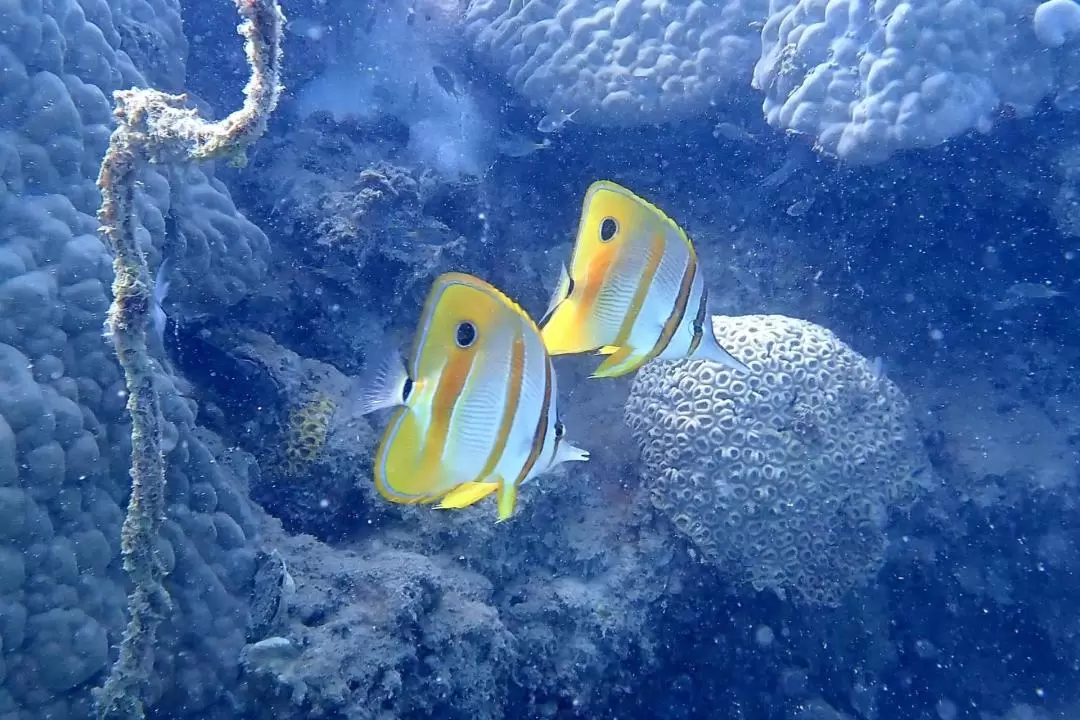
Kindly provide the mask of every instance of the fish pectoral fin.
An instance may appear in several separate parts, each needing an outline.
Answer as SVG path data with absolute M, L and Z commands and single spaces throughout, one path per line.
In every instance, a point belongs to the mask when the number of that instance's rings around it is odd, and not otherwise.
M 461 509 L 473 505 L 496 491 L 499 487 L 499 482 L 474 481 L 461 484 L 449 493 L 442 497 L 437 509 Z
M 637 370 L 645 362 L 646 356 L 642 354 L 635 354 L 635 349 L 628 347 L 616 348 L 592 374 L 592 378 L 616 378 Z
M 597 350 L 597 354 L 604 355 L 611 355 L 619 351 L 619 346 L 604 346 Z

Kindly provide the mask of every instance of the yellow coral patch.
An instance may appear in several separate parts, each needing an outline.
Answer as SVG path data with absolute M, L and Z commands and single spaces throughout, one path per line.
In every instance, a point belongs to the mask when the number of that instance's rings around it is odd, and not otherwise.
M 291 475 L 302 474 L 311 464 L 317 460 L 325 444 L 328 433 L 329 423 L 336 409 L 335 403 L 325 394 L 317 393 L 308 397 L 306 401 L 291 409 L 286 430 L 286 441 L 284 463 L 285 470 Z

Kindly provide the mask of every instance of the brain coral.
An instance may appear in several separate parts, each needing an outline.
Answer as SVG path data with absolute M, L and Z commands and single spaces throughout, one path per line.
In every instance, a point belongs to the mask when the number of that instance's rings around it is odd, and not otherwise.
M 846 591 L 874 574 L 882 564 L 885 542 L 884 527 L 889 509 L 910 505 L 927 462 L 906 401 L 899 389 L 831 332 L 811 323 L 780 316 L 713 317 L 713 326 L 721 342 L 752 369 L 753 375 L 735 374 L 712 363 L 698 360 L 648 364 L 638 373 L 625 409 L 626 420 L 641 450 L 652 502 L 689 536 L 705 557 L 748 579 L 756 589 L 791 590 L 809 603 L 835 605 Z
M 745 85 L 758 54 L 759 38 L 753 22 L 765 19 L 765 0 L 706 2 L 702 0 L 557 0 L 522 2 L 518 0 L 473 0 L 465 12 L 466 31 L 476 51 L 529 100 L 551 111 L 575 112 L 575 121 L 608 126 L 623 126 L 665 121 L 701 114 L 737 85 Z
M 765 93 L 764 113 L 772 126 L 812 137 L 821 150 L 851 162 L 877 162 L 902 149 L 931 147 L 973 129 L 989 130 L 1000 106 L 1007 105 L 1026 113 L 1054 90 L 1056 56 L 1045 50 L 1036 38 L 1030 19 L 1036 3 L 1024 0 L 771 0 L 767 23 L 762 32 L 761 56 L 754 73 L 754 86 Z

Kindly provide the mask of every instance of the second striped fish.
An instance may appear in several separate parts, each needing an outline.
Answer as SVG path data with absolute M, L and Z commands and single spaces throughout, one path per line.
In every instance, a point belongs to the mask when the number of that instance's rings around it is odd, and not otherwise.
M 742 372 L 749 370 L 720 345 L 713 333 L 706 289 L 695 250 L 687 234 L 661 210 L 615 182 L 601 181 L 593 183 L 586 193 L 569 271 L 565 267 L 540 329 L 549 353 L 557 355 L 595 351 L 608 356 L 592 375 L 596 377 L 618 377 L 632 372 L 654 359 L 703 358 Z

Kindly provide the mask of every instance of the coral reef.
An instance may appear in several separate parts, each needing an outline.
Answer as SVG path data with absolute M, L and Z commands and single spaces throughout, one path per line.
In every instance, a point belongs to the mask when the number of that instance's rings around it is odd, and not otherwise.
M 917 491 L 917 476 L 930 471 L 905 398 L 891 381 L 874 373 L 869 363 L 820 326 L 779 316 L 714 317 L 713 326 L 720 343 L 752 369 L 748 377 L 702 361 L 655 363 L 639 371 L 626 406 L 626 420 L 641 448 L 653 505 L 664 512 L 709 560 L 746 575 L 756 590 L 792 591 L 809 603 L 835 605 L 849 588 L 870 578 L 883 565 L 887 512 L 908 507 Z
M 487 266 L 495 248 L 478 213 L 478 182 L 450 182 L 401 158 L 405 141 L 399 124 L 384 120 L 368 123 L 352 120 L 337 122 L 321 114 L 262 144 L 252 155 L 252 172 L 238 177 L 252 200 L 251 213 L 273 224 L 281 241 L 274 248 L 272 277 L 250 303 L 250 326 L 273 335 L 277 341 L 355 375 L 370 352 L 398 349 L 406 339 L 388 337 L 388 329 L 400 329 L 414 321 L 433 277 L 449 269 L 478 270 Z M 517 263 L 510 257 L 501 276 L 512 277 Z M 220 318 L 206 318 L 208 324 L 220 323 Z
M 662 536 L 643 526 L 631 542 L 621 542 L 626 517 L 579 487 L 566 487 L 528 496 L 531 512 L 519 519 L 528 525 L 510 537 L 499 534 L 483 511 L 443 513 L 393 507 L 397 522 L 380 521 L 377 532 L 353 540 L 346 551 L 334 551 L 307 536 L 285 535 L 275 521 L 266 521 L 262 536 L 279 550 L 298 588 L 279 634 L 250 643 L 242 654 L 241 706 L 254 717 L 286 718 L 420 716 L 435 714 L 450 718 L 500 718 L 511 712 L 530 717 L 590 716 L 611 705 L 619 687 L 630 688 L 638 674 L 656 666 L 655 649 L 663 643 L 648 618 L 662 597 L 674 601 L 684 586 L 685 563 Z M 569 499 L 579 512 L 567 518 L 563 505 Z M 598 551 L 597 542 L 612 551 Z
M 1077 109 L 1076 53 L 1068 51 L 1080 21 L 1075 0 L 1055 0 L 1038 5 L 1030 0 L 990 0 L 889 2 L 872 6 L 846 0 L 748 0 L 714 3 L 686 0 L 659 5 L 633 0 L 612 6 L 590 0 L 523 4 L 501 0 L 475 0 L 465 11 L 465 29 L 476 53 L 526 99 L 548 112 L 573 113 L 574 121 L 597 126 L 635 126 L 704 117 L 715 107 L 736 108 L 748 94 L 749 83 L 764 95 L 763 116 L 775 129 L 804 136 L 821 152 L 853 164 L 880 162 L 902 150 L 933 147 L 974 130 L 990 132 L 1002 113 L 1029 115 L 1047 97 L 1063 110 Z

